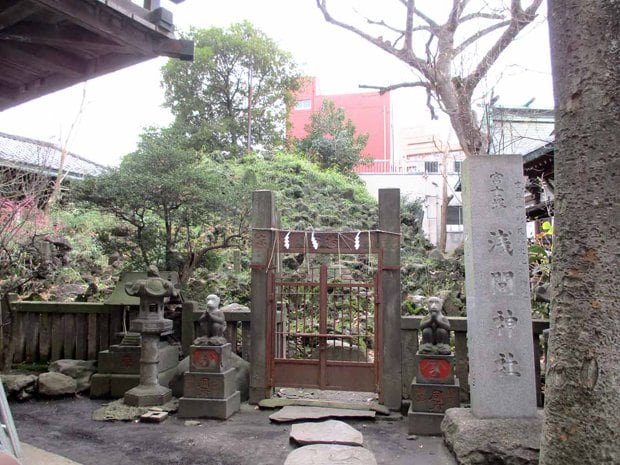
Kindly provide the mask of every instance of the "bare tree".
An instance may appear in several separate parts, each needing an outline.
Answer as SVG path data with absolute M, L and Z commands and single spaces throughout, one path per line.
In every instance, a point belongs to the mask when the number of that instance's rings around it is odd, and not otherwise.
M 379 88 L 384 91 L 407 87 L 419 87 L 427 92 L 427 104 L 432 117 L 436 117 L 435 104 L 448 115 L 464 152 L 467 156 L 488 153 L 488 139 L 472 111 L 472 98 L 477 87 L 500 56 L 523 29 L 534 20 L 542 0 L 531 0 L 528 6 L 524 6 L 521 0 L 499 0 L 495 1 L 473 0 L 453 0 L 446 20 L 440 21 L 428 14 L 413 0 L 393 0 L 402 12 L 400 23 L 394 26 L 389 20 L 363 16 L 366 24 L 360 25 L 338 19 L 333 12 L 333 7 L 328 0 L 316 0 L 317 5 L 327 21 L 354 33 L 410 66 L 418 74 L 419 80 L 399 83 Z M 474 65 L 460 73 L 456 72 L 457 64 L 462 62 L 463 53 L 481 46 L 491 38 L 495 39 L 477 59 Z M 382 1 L 381 8 L 388 8 Z
M 620 2 L 612 0 L 549 0 L 549 18 L 556 115 L 555 178 L 556 183 L 554 241 L 551 279 L 552 287 L 551 326 L 545 397 L 545 419 L 541 444 L 540 465 L 565 465 L 620 464 L 620 325 L 618 273 L 618 255 L 620 248 L 620 190 L 617 183 L 620 178 L 620 75 L 617 70 L 620 54 Z
M 11 314 L 8 310 L 8 293 L 17 291 L 38 275 L 45 272 L 44 247 L 50 244 L 37 240 L 46 217 L 42 209 L 46 199 L 49 185 L 49 178 L 39 166 L 34 165 L 28 170 L 14 166 L 9 162 L 0 165 L 0 369 L 4 369 L 12 359 L 11 331 Z M 33 154 L 33 159 L 37 158 L 37 154 Z
M 55 179 L 47 202 L 45 206 L 45 213 L 48 214 L 60 198 L 63 183 L 68 173 L 65 169 L 65 165 L 69 151 L 68 150 L 68 146 L 73 132 L 84 110 L 86 99 L 86 85 L 83 85 L 81 101 L 76 116 L 70 126 L 67 134 L 60 148 L 60 157 L 59 164 Z
M 4 296 L 7 292 L 11 292 L 29 281 L 40 266 L 40 253 L 34 244 L 35 238 L 39 235 L 46 224 L 46 216 L 43 210 L 49 192 L 50 180 L 41 167 L 35 165 L 30 169 L 24 169 L 6 165 L 0 167 L 0 296 Z

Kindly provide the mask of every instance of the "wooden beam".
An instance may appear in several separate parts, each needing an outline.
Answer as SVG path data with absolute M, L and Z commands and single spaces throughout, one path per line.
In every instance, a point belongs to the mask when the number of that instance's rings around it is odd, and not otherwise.
M 51 73 L 56 72 L 76 77 L 84 77 L 87 69 L 83 62 L 79 61 L 76 57 L 61 52 L 53 48 L 41 45 L 31 46 L 27 44 L 8 44 L 4 42 L 0 42 L 0 54 L 5 61 L 10 62 L 17 66 L 20 63 L 26 63 L 29 69 L 33 69 L 38 74 L 44 76 Z
M 41 79 L 37 79 L 24 85 L 6 100 L 6 93 L 12 89 L 0 86 L 0 94 L 5 94 L 5 102 L 0 101 L 0 111 L 10 108 L 50 93 L 69 87 L 85 80 L 85 78 L 74 77 L 70 77 L 66 75 L 54 74 Z M 138 55 L 119 55 L 106 57 L 90 65 L 93 70 L 88 75 L 88 80 L 144 61 L 150 58 Z
M 13 25 L 32 15 L 35 12 L 36 8 L 33 4 L 27 1 L 19 1 L 5 8 L 2 8 L 0 12 L 0 30 L 4 29 Z
M 71 26 L 64 26 L 34 23 L 20 23 L 11 28 L 10 32 L 0 32 L 0 41 L 45 45 L 60 48 L 70 49 L 75 51 L 79 51 L 111 53 L 124 53 L 128 49 L 124 46 L 110 42 L 83 28 Z
M 136 52 L 152 57 L 156 56 L 155 47 L 161 43 L 166 37 L 142 25 L 138 21 L 100 3 L 86 0 L 33 0 L 36 4 L 65 17 L 74 23 L 86 29 L 94 32 L 100 36 L 114 43 L 121 44 Z

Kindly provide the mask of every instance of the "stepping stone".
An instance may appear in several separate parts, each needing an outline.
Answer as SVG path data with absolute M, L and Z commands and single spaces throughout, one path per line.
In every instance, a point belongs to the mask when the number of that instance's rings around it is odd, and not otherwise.
M 365 448 L 340 445 L 314 444 L 296 449 L 289 454 L 284 465 L 323 465 L 327 464 L 350 465 L 378 465 L 373 454 Z
M 301 420 L 313 420 L 333 417 L 340 418 L 374 418 L 376 412 L 367 410 L 340 409 L 317 407 L 287 406 L 269 416 L 271 421 L 278 422 L 291 422 Z
M 271 409 L 287 406 L 306 406 L 310 407 L 314 406 L 318 407 L 342 409 L 367 410 L 371 410 L 383 415 L 390 415 L 391 413 L 388 408 L 376 402 L 367 403 L 359 402 L 349 402 L 313 399 L 274 398 L 260 400 L 258 404 L 260 408 Z
M 302 423 L 294 424 L 291 429 L 290 438 L 302 445 L 319 443 L 324 444 L 335 444 L 357 446 L 362 446 L 363 442 L 363 434 L 346 423 L 336 420 L 328 420 L 323 422 Z

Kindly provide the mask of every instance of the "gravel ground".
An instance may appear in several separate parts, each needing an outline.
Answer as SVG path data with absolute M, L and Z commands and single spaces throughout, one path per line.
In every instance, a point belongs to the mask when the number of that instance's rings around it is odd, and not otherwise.
M 42 449 L 65 456 L 84 465 L 117 465 L 127 463 L 134 465 L 192 465 L 196 464 L 221 465 L 262 465 L 283 464 L 290 451 L 297 447 L 289 441 L 290 425 L 271 423 L 268 417 L 273 411 L 261 410 L 243 403 L 241 411 L 225 421 L 201 419 L 199 425 L 190 426 L 173 414 L 160 425 L 135 422 L 100 422 L 91 420 L 93 411 L 105 404 L 105 401 L 77 397 L 50 401 L 35 400 L 11 403 L 11 409 L 20 439 Z M 389 421 L 378 420 L 346 421 L 363 433 L 365 445 L 376 457 L 378 464 L 393 465 L 452 465 L 456 463 L 439 437 L 420 437 L 414 440 L 408 440 L 406 420 Z

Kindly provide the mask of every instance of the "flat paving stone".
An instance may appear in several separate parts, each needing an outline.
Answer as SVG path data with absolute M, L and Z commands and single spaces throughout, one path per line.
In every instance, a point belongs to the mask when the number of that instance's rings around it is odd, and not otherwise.
M 346 423 L 338 420 L 328 420 L 323 422 L 307 422 L 294 424 L 291 429 L 290 438 L 299 444 L 307 445 L 308 444 L 335 444 L 357 446 L 362 446 L 363 442 L 363 434 Z
M 366 410 L 340 409 L 317 407 L 291 406 L 286 406 L 269 416 L 270 420 L 276 422 L 292 422 L 302 420 L 313 420 L 327 418 L 374 418 L 377 412 Z
M 329 464 L 346 465 L 377 465 L 377 462 L 373 454 L 365 448 L 340 445 L 314 444 L 299 448 L 290 453 L 285 461 L 284 465 L 325 465 Z
M 383 415 L 390 415 L 390 410 L 386 407 L 376 402 L 357 402 L 337 401 L 317 399 L 281 398 L 271 398 L 261 400 L 258 404 L 260 408 L 271 409 L 279 408 L 287 406 L 299 406 L 318 407 L 342 409 L 367 410 L 371 410 Z

